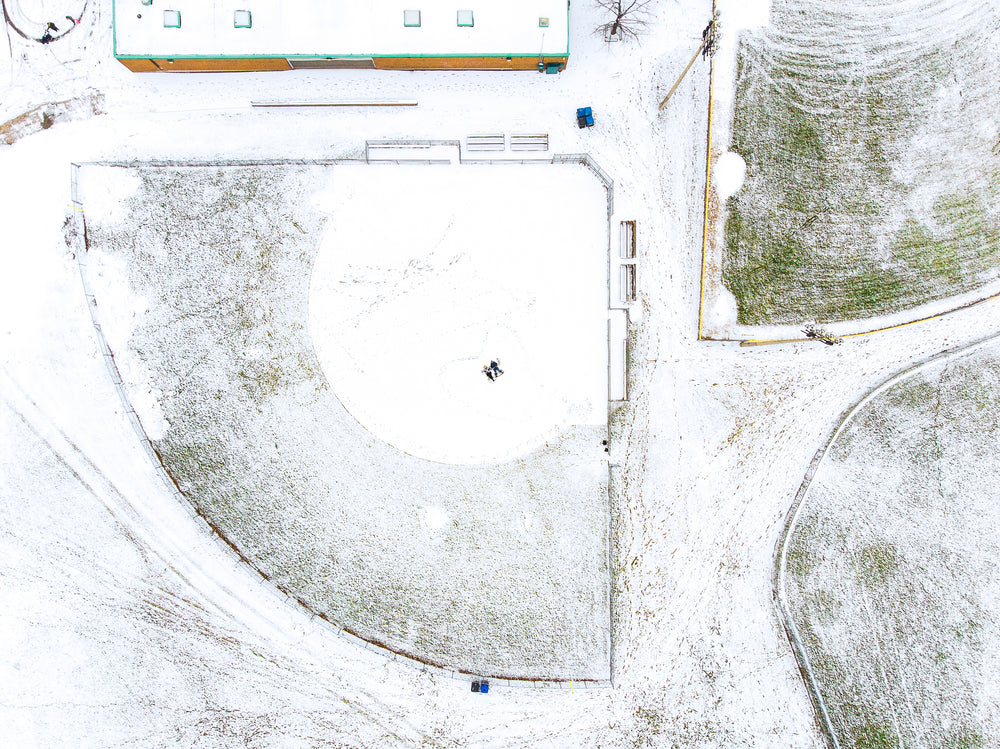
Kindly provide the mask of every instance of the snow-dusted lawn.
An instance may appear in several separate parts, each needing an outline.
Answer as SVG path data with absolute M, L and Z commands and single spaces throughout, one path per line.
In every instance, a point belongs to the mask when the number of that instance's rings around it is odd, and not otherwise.
M 603 186 L 581 166 L 360 166 L 108 167 L 84 165 L 77 182 L 88 225 L 87 271 L 101 323 L 134 407 L 168 472 L 191 503 L 281 589 L 349 631 L 426 661 L 474 673 L 512 678 L 600 680 L 609 676 L 609 518 L 606 451 L 607 368 L 606 200 Z M 506 373 L 491 383 L 480 370 L 495 355 Z M 562 195 L 561 209 L 548 208 L 538 195 Z
M 6 120 L 44 104 L 103 93 L 107 114 L 31 132 L 0 152 L 0 399 L 0 641 L 0 723 L 10 744 L 28 747 L 455 747 L 659 747 L 822 748 L 808 696 L 772 605 L 773 548 L 807 464 L 845 407 L 891 374 L 938 351 L 1000 330 L 1000 307 L 994 302 L 935 321 L 831 347 L 800 345 L 751 349 L 697 340 L 709 78 L 700 59 L 662 113 L 656 107 L 696 48 L 712 8 L 709 2 L 657 3 L 641 43 L 605 46 L 591 31 L 607 18 L 590 3 L 572 2 L 570 66 L 558 76 L 528 74 L 384 73 L 333 71 L 237 75 L 132 75 L 111 58 L 111 3 L 89 2 L 82 28 L 50 48 L 11 37 L 12 56 L 0 54 L 0 111 Z M 488 695 L 469 694 L 468 682 L 418 670 L 339 638 L 293 603 L 288 605 L 187 513 L 145 458 L 107 375 L 81 289 L 77 262 L 64 240 L 71 162 L 358 158 L 368 138 L 452 138 L 498 132 L 547 132 L 556 153 L 589 153 L 615 181 L 615 220 L 637 220 L 639 305 L 631 325 L 630 401 L 613 413 L 610 466 L 614 523 L 612 688 L 513 689 L 495 685 Z M 396 110 L 254 110 L 250 100 L 417 99 L 420 106 Z M 724 52 L 737 41 L 736 19 L 746 11 L 764 23 L 767 4 L 721 1 Z M 596 127 L 578 130 L 572 112 L 589 104 L 599 116 Z M 717 66 L 715 112 L 726 104 L 725 77 Z
M 997 6 L 962 0 L 924 0 L 915 3 L 823 2 L 819 0 L 775 0 L 770 24 L 740 39 L 730 147 L 747 161 L 746 183 L 725 205 L 721 281 L 711 296 L 733 294 L 738 322 L 745 325 L 837 321 L 886 315 L 963 293 L 997 291 L 1000 238 L 1000 118 L 996 105 L 1000 60 L 994 40 L 1000 28 Z
M 789 603 L 835 731 L 843 747 L 923 746 L 992 747 L 1000 740 L 996 686 L 997 644 L 1000 640 L 996 560 L 1000 552 L 997 489 L 1000 481 L 1000 350 L 996 344 L 927 367 L 874 397 L 841 432 L 813 481 L 788 545 L 786 583 Z

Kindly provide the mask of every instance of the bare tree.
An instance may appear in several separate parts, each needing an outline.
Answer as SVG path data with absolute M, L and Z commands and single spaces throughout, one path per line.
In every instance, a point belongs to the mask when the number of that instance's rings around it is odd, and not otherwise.
M 612 20 L 597 27 L 596 31 L 602 34 L 606 41 L 616 41 L 630 38 L 633 39 L 638 38 L 639 34 L 647 22 L 648 12 L 646 8 L 653 0 L 596 0 L 598 6 L 612 13 Z

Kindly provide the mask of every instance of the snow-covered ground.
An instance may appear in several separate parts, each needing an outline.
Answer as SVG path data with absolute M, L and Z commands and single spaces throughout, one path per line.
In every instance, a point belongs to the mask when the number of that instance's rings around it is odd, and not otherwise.
M 788 540 L 781 583 L 830 719 L 842 746 L 993 746 L 997 740 L 996 654 L 1000 631 L 996 609 L 997 587 L 996 455 L 1000 449 L 1000 362 L 996 340 L 933 363 L 877 392 L 847 420 L 810 484 Z
M 76 192 L 86 224 L 86 250 L 77 231 L 74 246 L 128 404 L 172 481 L 206 520 L 279 589 L 337 626 L 420 660 L 480 676 L 605 682 L 609 675 L 609 518 L 607 440 L 607 201 L 605 187 L 584 166 L 246 164 L 230 166 L 135 167 L 83 165 L 75 172 Z M 546 212 L 529 204 L 536 194 L 561 194 L 563 210 Z M 506 369 L 491 382 L 482 371 L 493 355 Z
M 606 195 L 602 184 L 580 164 L 533 167 L 457 165 L 442 167 L 340 167 L 320 200 L 331 221 L 320 246 L 310 288 L 309 329 L 326 377 L 348 410 L 370 431 L 408 453 L 440 462 L 471 463 L 508 459 L 544 444 L 545 437 L 570 424 L 606 425 L 608 392 L 607 371 L 608 265 Z M 499 358 L 504 378 L 491 383 L 480 368 Z
M 697 341 L 708 78 L 700 61 L 661 114 L 655 108 L 693 52 L 712 10 L 708 3 L 661 2 L 640 44 L 607 47 L 590 32 L 604 17 L 585 2 L 571 8 L 571 63 L 561 75 L 319 72 L 228 76 L 136 76 L 110 59 L 110 6 L 96 2 L 62 48 L 11 41 L 12 54 L 0 62 L 2 118 L 95 88 L 105 93 L 107 114 L 83 122 L 59 123 L 0 150 L 2 404 L 2 539 L 0 546 L 2 722 L 13 746 L 533 746 L 822 747 L 823 743 L 794 660 L 771 604 L 773 547 L 803 473 L 840 413 L 875 384 L 916 360 L 1000 330 L 1000 308 L 993 302 L 938 320 L 829 348 L 810 343 L 760 349 Z M 358 157 L 367 138 L 450 137 L 495 132 L 548 132 L 554 152 L 589 153 L 615 180 L 615 219 L 636 219 L 641 322 L 632 327 L 631 401 L 613 414 L 611 444 L 614 559 L 612 679 L 609 689 L 495 689 L 488 695 L 470 695 L 468 683 L 421 671 L 337 638 L 276 596 L 202 529 L 166 489 L 136 440 L 101 358 L 73 257 L 64 240 L 71 161 Z M 403 110 L 250 110 L 256 98 L 300 100 L 340 98 L 418 98 L 420 106 Z M 598 125 L 577 130 L 574 109 L 592 105 Z

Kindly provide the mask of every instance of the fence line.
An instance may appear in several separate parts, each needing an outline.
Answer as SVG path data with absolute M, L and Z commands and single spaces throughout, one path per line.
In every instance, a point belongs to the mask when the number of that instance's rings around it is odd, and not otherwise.
M 307 107 L 413 107 L 418 106 L 418 100 L 393 100 L 373 101 L 345 100 L 343 101 L 286 102 L 272 101 L 251 101 L 251 107 L 258 108 L 284 108 Z

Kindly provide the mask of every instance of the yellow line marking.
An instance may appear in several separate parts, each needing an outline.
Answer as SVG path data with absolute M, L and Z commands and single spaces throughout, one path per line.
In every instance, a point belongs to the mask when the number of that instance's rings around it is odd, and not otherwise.
M 846 333 L 836 337 L 845 338 L 861 337 L 893 330 L 938 319 L 973 306 L 994 300 L 1000 299 L 1000 293 L 998 293 L 955 308 L 947 311 L 917 319 L 871 330 L 853 333 Z M 767 340 L 749 339 L 741 341 L 741 346 L 755 346 L 785 343 L 802 342 L 815 339 L 790 338 L 786 339 Z
M 711 172 L 712 144 L 712 129 L 714 94 L 714 55 L 710 63 L 710 84 L 706 168 L 706 178 L 704 212 L 703 239 L 698 320 L 698 340 L 703 340 L 703 313 L 706 267 L 707 237 L 709 218 L 709 203 Z M 713 18 L 715 18 L 716 8 L 716 2 L 713 0 Z
M 869 331 L 854 333 L 850 333 L 839 336 L 845 338 L 862 336 L 900 328 L 915 324 L 929 321 L 940 318 L 944 313 L 938 314 L 906 322 Z M 988 299 L 995 298 L 1000 295 L 995 295 L 981 301 L 987 301 Z

